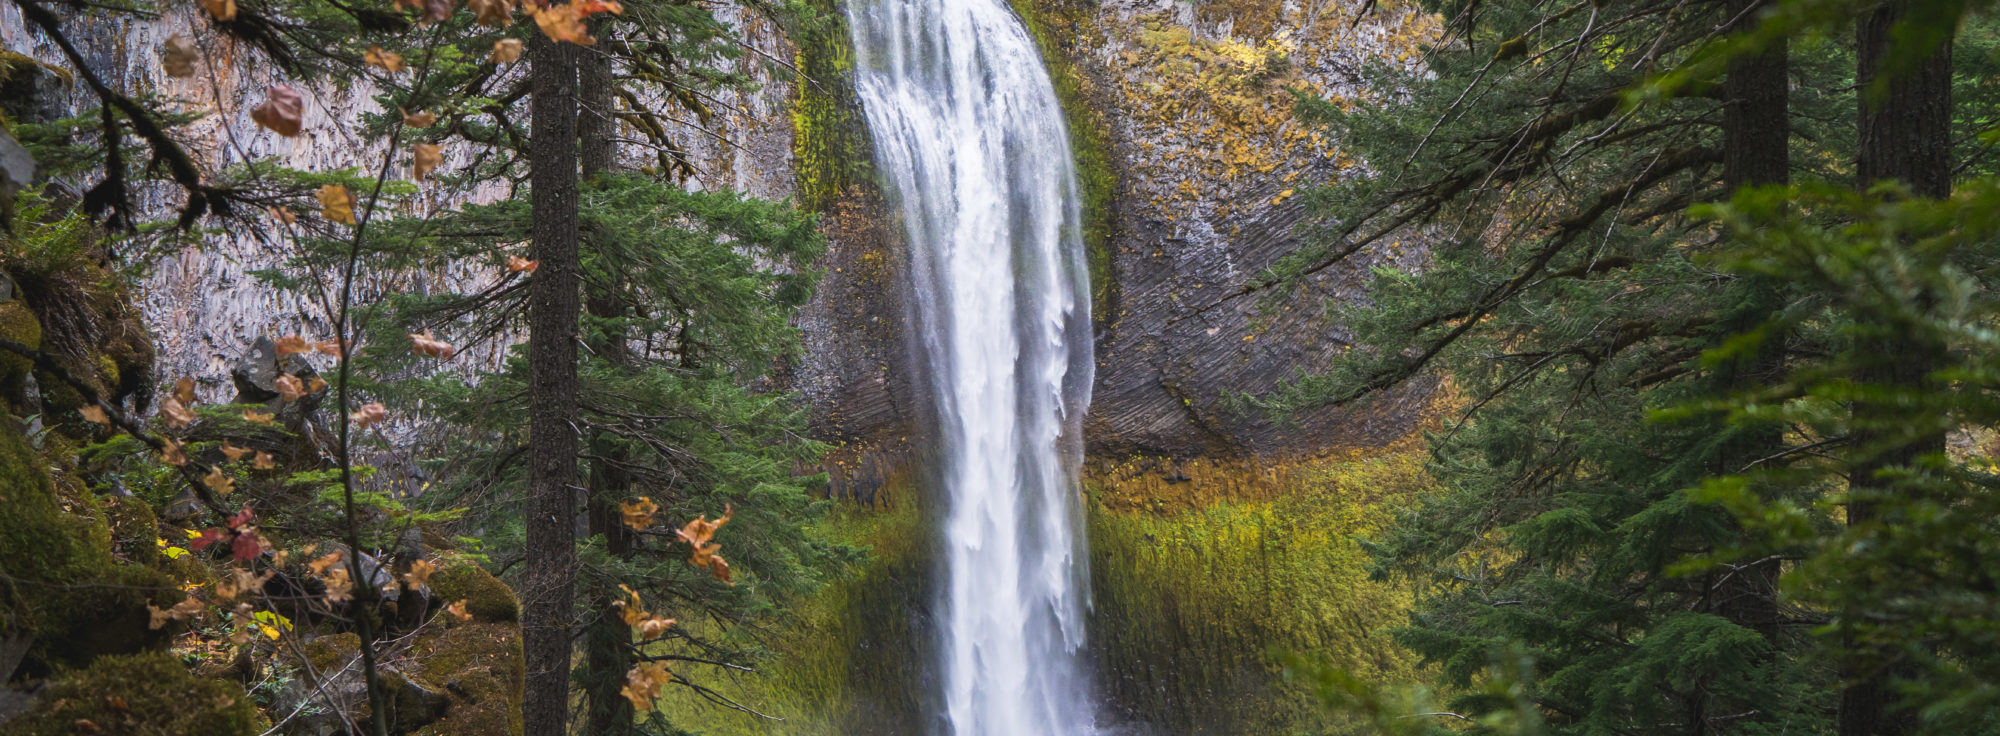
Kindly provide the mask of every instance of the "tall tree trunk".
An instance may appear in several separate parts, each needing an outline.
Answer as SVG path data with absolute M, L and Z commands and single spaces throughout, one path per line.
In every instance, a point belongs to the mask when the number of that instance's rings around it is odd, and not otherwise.
M 621 599 L 618 591 L 606 582 L 591 597 L 590 622 L 584 636 L 585 659 L 584 698 L 586 732 L 595 736 L 621 736 L 634 731 L 635 709 L 622 693 L 626 673 L 635 663 L 629 647 L 632 635 L 614 601 Z M 588 182 L 615 167 L 617 146 L 613 136 L 617 127 L 613 112 L 613 70 L 610 56 L 600 46 L 581 50 L 578 68 L 579 85 L 578 138 L 582 177 Z M 609 554 L 619 557 L 630 555 L 633 536 L 624 525 L 618 504 L 629 494 L 629 475 L 610 461 L 621 460 L 615 439 L 595 430 L 587 440 L 591 454 L 604 459 L 593 463 L 588 477 L 587 532 L 593 536 L 603 536 Z M 585 310 L 598 319 L 616 319 L 624 314 L 614 274 L 607 271 L 586 287 Z M 615 365 L 628 365 L 632 359 L 623 336 L 614 334 L 591 337 L 589 346 L 596 359 Z M 601 20 L 594 24 L 593 33 L 603 37 L 608 25 Z
M 524 645 L 527 671 L 523 705 L 525 736 L 564 736 L 567 731 L 574 585 L 577 463 L 577 343 L 580 305 L 577 117 L 577 46 L 534 34 L 530 42 L 532 99 L 530 156 L 534 254 L 539 263 L 531 284 L 529 322 L 529 482 L 525 513 Z
M 1781 184 L 1789 182 L 1788 42 L 1782 38 L 1759 54 L 1738 56 L 1729 62 L 1724 88 L 1724 182 L 1732 190 L 1746 186 Z M 1744 559 L 1744 566 L 1731 570 L 1715 591 L 1717 613 L 1737 624 L 1756 630 L 1767 639 L 1775 638 L 1779 619 L 1776 598 L 1777 565 Z M 1721 385 L 1732 394 L 1768 385 L 1782 374 L 1784 362 L 1784 335 L 1769 335 L 1754 354 L 1720 366 Z M 1727 319 L 1722 334 L 1733 335 L 1753 330 L 1783 304 L 1784 298 L 1771 278 L 1751 275 L 1743 280 L 1743 295 Z M 1743 472 L 1745 466 L 1783 450 L 1783 435 L 1776 427 L 1753 427 L 1719 452 L 1716 471 L 1721 476 Z M 1732 0 L 1727 10 L 1736 18 L 1734 31 L 1748 31 L 1757 25 L 1768 0 Z
M 1858 184 L 1864 188 L 1886 180 L 1900 181 L 1915 196 L 1941 198 L 1950 195 L 1951 40 L 1891 80 L 1878 97 L 1871 88 L 1887 73 L 1894 46 L 1893 28 L 1907 16 L 1916 0 L 1889 0 L 1861 18 L 1858 28 L 1858 82 L 1863 94 L 1859 112 Z M 1902 387 L 1922 386 L 1941 363 L 1945 347 L 1890 325 L 1881 325 L 1858 341 L 1855 354 L 1865 362 L 1855 377 L 1858 383 Z M 1883 428 L 1909 421 L 1909 410 L 1889 403 L 1856 401 L 1852 444 L 1864 455 L 1850 469 L 1850 485 L 1863 492 L 1869 490 L 1882 470 L 1911 464 L 1919 456 L 1944 451 L 1944 436 L 1939 434 L 1889 448 Z M 1891 681 L 1895 667 L 1875 663 L 1846 673 L 1849 684 L 1842 694 L 1838 722 L 1840 736 L 1893 736 L 1911 731 L 1911 714 L 1895 709 Z M 1849 524 L 1864 524 L 1876 518 L 1876 504 L 1863 498 L 1847 505 Z

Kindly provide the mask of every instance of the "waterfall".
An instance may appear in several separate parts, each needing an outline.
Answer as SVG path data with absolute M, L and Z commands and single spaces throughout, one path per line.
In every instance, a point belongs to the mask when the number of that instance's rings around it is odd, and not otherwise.
M 944 489 L 943 582 L 937 605 L 942 637 L 941 692 L 948 732 L 957 736 L 1047 736 L 1090 733 L 1094 722 L 1081 661 L 1087 589 L 1078 480 L 1081 414 L 1088 403 L 1093 366 L 1087 274 L 1081 238 L 1078 186 L 1062 110 L 1033 40 L 1003 0 L 850 0 L 848 11 L 857 60 L 856 85 L 874 139 L 877 163 L 910 245 L 917 355 L 928 373 L 938 426 L 932 438 Z

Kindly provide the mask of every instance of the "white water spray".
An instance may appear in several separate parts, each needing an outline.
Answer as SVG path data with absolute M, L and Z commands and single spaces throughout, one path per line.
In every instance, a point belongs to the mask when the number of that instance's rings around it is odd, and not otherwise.
M 876 156 L 910 243 L 920 353 L 934 390 L 939 428 L 935 441 L 946 498 L 944 541 L 946 579 L 938 602 L 943 637 L 942 688 L 948 731 L 955 736 L 1052 736 L 1090 733 L 1094 722 L 1080 660 L 1087 592 L 1077 475 L 1081 452 L 1079 423 L 1088 401 L 1093 366 L 1088 292 L 1077 181 L 1062 111 L 1035 44 L 1003 0 L 850 0 L 848 12 L 857 56 L 857 88 L 876 144 Z

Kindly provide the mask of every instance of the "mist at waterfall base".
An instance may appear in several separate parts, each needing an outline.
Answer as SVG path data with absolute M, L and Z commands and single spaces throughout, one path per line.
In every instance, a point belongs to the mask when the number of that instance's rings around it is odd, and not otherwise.
M 1077 181 L 1062 110 L 1034 42 L 1003 0 L 852 0 L 847 7 L 857 59 L 855 84 L 875 143 L 877 165 L 908 239 L 916 327 L 913 347 L 934 395 L 936 476 L 943 485 L 942 571 L 935 614 L 941 632 L 938 701 L 945 730 L 955 736 L 1023 736 L 1097 733 L 1083 653 L 1088 586 L 1077 475 L 1081 452 L 1079 421 L 1088 402 L 1093 367 L 1088 293 Z

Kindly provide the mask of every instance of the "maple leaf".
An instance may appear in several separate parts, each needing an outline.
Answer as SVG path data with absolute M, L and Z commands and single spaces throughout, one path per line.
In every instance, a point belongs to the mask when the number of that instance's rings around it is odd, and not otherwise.
M 255 575 L 245 569 L 231 566 L 230 570 L 231 576 L 217 581 L 215 588 L 218 596 L 225 600 L 238 598 L 243 595 L 261 591 L 264 586 L 275 574 L 268 571 L 260 575 Z
M 232 552 L 235 559 L 239 561 L 246 561 L 261 555 L 265 547 L 260 535 L 253 529 L 238 534 L 232 544 Z
M 622 5 L 615 0 L 572 0 L 572 4 L 581 18 L 597 13 L 606 12 L 616 15 L 622 14 Z
M 623 518 L 623 523 L 634 530 L 643 530 L 651 527 L 654 522 L 654 515 L 659 509 L 658 504 L 648 497 L 641 497 L 621 502 L 621 511 Z
M 261 470 L 271 470 L 276 468 L 277 466 L 272 455 L 268 452 L 258 451 L 255 455 L 252 465 L 254 469 Z
M 252 109 L 251 118 L 258 124 L 284 137 L 296 137 L 302 129 L 303 99 L 298 91 L 286 85 L 276 84 L 268 88 L 266 102 Z M 234 0 L 223 0 L 233 5 Z
M 246 421 L 252 423 L 267 426 L 271 426 L 274 424 L 275 414 L 266 412 L 258 412 L 254 410 L 245 410 L 242 414 L 242 418 Z
M 729 565 L 723 557 L 711 553 L 708 557 L 708 568 L 713 577 L 720 581 L 733 586 L 732 575 Z
M 322 217 L 330 221 L 352 225 L 356 223 L 354 211 L 355 199 L 346 187 L 336 184 L 329 184 L 321 187 L 317 195 L 322 207 Z
M 325 587 L 324 596 L 329 603 L 341 603 L 352 599 L 353 582 L 350 580 L 348 568 L 344 567 L 336 567 L 322 577 Z
M 440 358 L 451 358 L 455 353 L 455 347 L 446 342 L 435 339 L 427 332 L 422 334 L 416 333 L 408 333 L 412 340 L 414 353 L 420 356 Z
M 620 693 L 626 697 L 638 712 L 648 712 L 652 709 L 662 687 L 671 681 L 672 675 L 663 662 L 654 662 L 634 666 L 628 673 L 626 682 Z
M 337 549 L 332 552 L 308 563 L 307 566 L 315 576 L 323 576 L 328 568 L 338 563 L 344 556 L 344 550 Z
M 182 377 L 176 381 L 171 397 L 177 400 L 184 405 L 192 405 L 196 403 L 195 384 L 191 377 Z
M 195 73 L 194 63 L 198 56 L 197 46 L 186 34 L 175 34 L 162 44 L 160 49 L 162 68 L 170 77 L 181 78 L 192 77 Z
M 470 621 L 472 616 L 467 609 L 467 599 L 460 599 L 446 607 L 446 612 L 456 620 L 461 623 Z
M 668 619 L 655 616 L 642 622 L 639 627 L 643 640 L 652 640 L 662 636 L 673 626 L 678 622 L 674 619 Z
M 510 38 L 500 40 L 495 42 L 489 60 L 496 65 L 512 63 L 520 59 L 524 51 L 524 44 L 523 40 Z
M 308 353 L 311 349 L 311 345 L 303 336 L 295 334 L 277 338 L 274 342 L 275 352 L 279 356 Z
M 184 453 L 179 442 L 170 437 L 161 437 L 162 446 L 160 451 L 164 462 L 177 467 L 184 466 L 188 463 L 188 459 Z
M 226 23 L 234 20 L 237 14 L 237 6 L 235 0 L 201 0 L 201 5 L 215 20 Z
M 221 448 L 221 452 L 232 461 L 239 461 L 244 457 L 252 453 L 254 451 L 248 448 L 236 447 L 226 441 Z
M 371 46 L 364 54 L 364 64 L 380 68 L 392 74 L 403 72 L 405 66 L 403 58 L 399 53 L 386 51 L 377 46 Z
M 175 396 L 170 396 L 162 400 L 160 412 L 165 419 L 169 428 L 183 428 L 194 422 L 197 418 L 182 402 L 178 397 L 178 390 Z
M 429 143 L 415 143 L 413 147 L 413 174 L 415 179 L 420 182 L 425 181 L 429 174 L 443 163 L 442 149 L 440 145 Z
M 222 496 L 227 496 L 234 491 L 235 480 L 222 472 L 220 466 L 212 466 L 209 473 L 202 478 L 204 484 Z
M 412 588 L 418 588 L 427 584 L 429 578 L 437 569 L 435 565 L 426 560 L 419 559 L 411 563 L 409 571 L 403 577 L 406 583 Z
M 539 264 L 538 260 L 532 260 L 516 255 L 509 255 L 507 258 L 507 271 L 515 273 L 532 273 L 538 268 Z
M 595 45 L 595 38 L 589 34 L 583 22 L 584 17 L 575 3 L 566 3 L 542 9 L 531 5 L 524 9 L 534 18 L 538 27 L 544 35 L 555 41 L 572 43 L 581 46 Z
M 476 21 L 480 24 L 498 28 L 507 26 L 511 20 L 514 3 L 510 0 L 468 0 L 467 7 L 476 14 Z
M 230 516 L 226 521 L 227 527 L 233 530 L 246 528 L 254 522 L 256 516 L 254 511 L 246 504 L 239 512 Z
M 412 114 L 406 110 L 401 110 L 405 127 L 424 128 L 429 127 L 437 122 L 437 115 L 423 110 Z
M 285 402 L 293 402 L 307 395 L 305 387 L 298 378 L 290 374 L 281 374 L 274 380 L 274 387 Z
M 696 567 L 708 569 L 714 577 L 726 583 L 732 583 L 728 564 L 716 554 L 719 550 L 719 545 L 711 541 L 716 531 L 733 517 L 733 504 L 725 508 L 725 514 L 711 523 L 703 517 L 698 517 L 676 532 L 679 537 L 690 544 L 693 549 L 689 562 Z
M 638 594 L 628 586 L 621 584 L 620 588 L 626 593 L 627 598 L 614 602 L 614 606 L 620 609 L 622 619 L 628 627 L 637 626 L 651 616 L 643 607 L 643 602 Z
M 307 383 L 307 388 L 309 392 L 316 393 L 325 390 L 329 384 L 321 377 L 315 376 Z
M 79 412 L 86 421 L 98 424 L 109 424 L 110 420 L 107 413 L 101 406 L 95 405 L 88 405 L 79 409 Z
M 198 552 L 222 540 L 226 532 L 219 528 L 210 528 L 204 530 L 189 541 L 188 548 Z
M 365 430 L 385 420 L 387 416 L 386 407 L 379 403 L 371 403 L 364 406 L 359 410 L 350 414 L 350 418 L 356 425 L 357 429 Z

